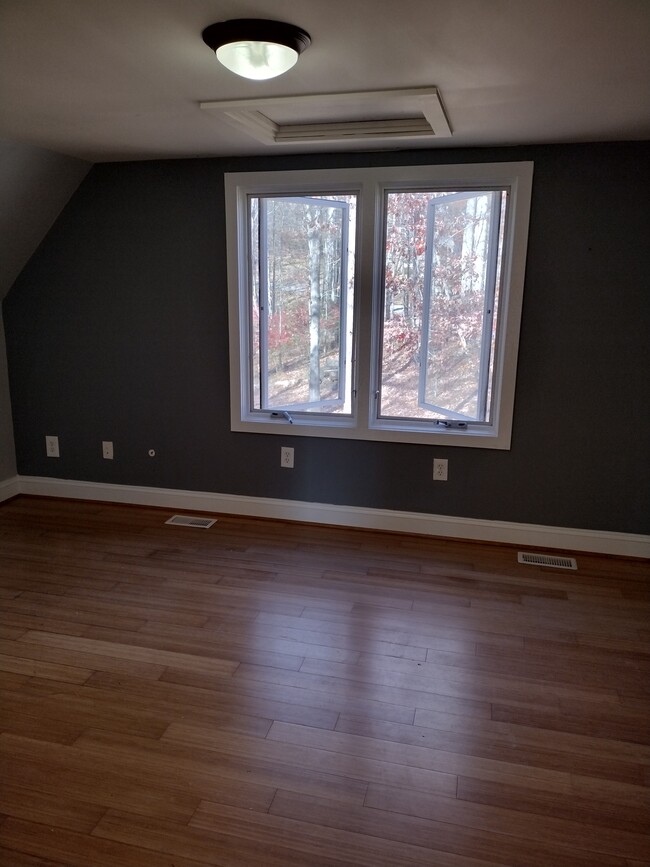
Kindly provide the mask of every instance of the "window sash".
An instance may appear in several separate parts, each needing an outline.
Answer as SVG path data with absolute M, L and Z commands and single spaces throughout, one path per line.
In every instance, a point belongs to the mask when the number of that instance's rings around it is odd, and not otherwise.
M 420 346 L 420 370 L 418 388 L 418 402 L 420 407 L 439 413 L 446 419 L 463 420 L 473 424 L 489 423 L 487 402 L 488 396 L 492 349 L 492 335 L 497 278 L 502 190 L 473 190 L 453 193 L 430 200 L 428 205 L 423 304 L 423 316 Z M 435 250 L 435 225 L 436 209 L 447 204 L 483 197 L 490 193 L 490 204 L 488 208 L 488 237 L 486 243 L 486 264 L 484 280 L 484 296 L 480 348 L 477 402 L 477 410 L 475 416 L 459 412 L 427 400 L 430 371 L 429 359 L 432 341 L 432 305 L 435 300 L 434 289 L 436 273 Z
M 288 412 L 293 413 L 306 412 L 312 417 L 318 415 L 318 408 L 342 406 L 345 401 L 347 355 L 348 289 L 349 203 L 342 201 L 316 197 L 277 194 L 272 196 L 249 196 L 248 226 L 250 233 L 252 224 L 252 199 L 258 199 L 258 255 L 254 257 L 252 238 L 249 251 L 251 276 L 255 267 L 255 257 L 257 262 L 257 277 L 259 321 L 258 336 L 259 357 L 258 361 L 260 408 L 253 406 L 254 385 L 252 378 L 255 372 L 254 365 L 250 365 L 250 408 L 252 412 L 277 413 Z M 268 270 L 269 242 L 268 233 L 268 206 L 270 202 L 293 203 L 329 209 L 339 209 L 341 213 L 340 249 L 341 253 L 338 271 L 339 292 L 338 359 L 338 392 L 336 397 L 283 403 L 270 403 L 269 391 L 269 314 L 270 300 Z M 249 307 L 250 350 L 256 345 L 252 333 L 254 328 L 251 303 Z M 252 279 L 249 291 L 253 291 L 254 285 Z

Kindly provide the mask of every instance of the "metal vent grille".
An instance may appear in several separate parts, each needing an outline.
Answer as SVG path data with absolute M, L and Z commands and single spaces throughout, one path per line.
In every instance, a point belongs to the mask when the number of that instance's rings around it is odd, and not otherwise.
M 209 519 L 196 516 L 174 515 L 164 523 L 168 524 L 207 529 L 216 523 L 216 519 Z
M 518 552 L 518 563 L 531 565 L 544 566 L 565 569 L 577 570 L 577 563 L 575 558 L 566 557 L 554 555 L 547 555 L 534 553 Z

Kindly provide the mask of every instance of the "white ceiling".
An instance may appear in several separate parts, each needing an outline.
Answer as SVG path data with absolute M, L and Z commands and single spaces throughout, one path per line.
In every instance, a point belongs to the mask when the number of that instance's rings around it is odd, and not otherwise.
M 0 0 L 0 136 L 92 161 L 266 153 L 279 151 L 198 107 L 198 102 L 438 86 L 453 134 L 432 145 L 445 147 L 650 138 L 650 0 L 300 0 Z M 207 24 L 235 17 L 271 18 L 294 23 L 311 33 L 312 45 L 287 75 L 267 82 L 246 82 L 221 67 L 200 37 Z M 284 145 L 280 152 L 350 149 L 356 145 L 345 142 L 335 145 Z

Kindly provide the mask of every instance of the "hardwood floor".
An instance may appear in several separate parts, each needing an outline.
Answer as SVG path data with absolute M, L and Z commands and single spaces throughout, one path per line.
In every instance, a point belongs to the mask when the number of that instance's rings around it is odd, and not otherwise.
M 519 565 L 513 548 L 222 516 L 210 530 L 166 526 L 167 512 L 154 509 L 20 497 L 0 507 L 0 863 L 6 867 L 198 867 L 202 865 L 448 867 L 641 867 L 650 865 L 650 578 L 648 562 L 579 555 L 577 573 Z

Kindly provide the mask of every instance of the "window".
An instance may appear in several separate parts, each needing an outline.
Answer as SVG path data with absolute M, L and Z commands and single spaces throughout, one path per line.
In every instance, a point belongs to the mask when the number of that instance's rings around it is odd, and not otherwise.
M 252 410 L 351 414 L 351 378 L 352 334 L 347 324 L 352 321 L 354 290 L 353 274 L 356 196 L 253 196 L 249 198 L 251 251 L 250 282 L 248 288 Z
M 284 433 L 289 423 L 293 434 L 509 449 L 532 176 L 531 163 L 232 174 L 226 176 L 226 195 L 233 430 Z

